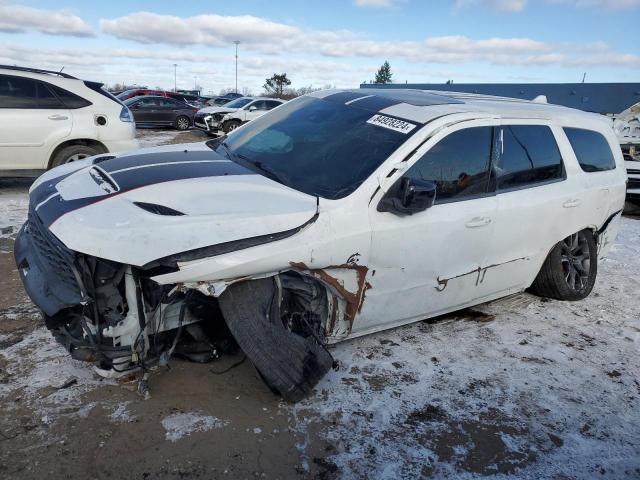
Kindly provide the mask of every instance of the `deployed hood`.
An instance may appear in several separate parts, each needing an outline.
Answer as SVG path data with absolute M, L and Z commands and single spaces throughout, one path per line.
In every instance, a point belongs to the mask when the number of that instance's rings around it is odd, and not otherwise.
M 198 113 L 214 114 L 217 113 L 229 113 L 234 112 L 238 110 L 238 108 L 215 107 L 206 107 L 199 110 Z
M 73 172 L 61 168 L 61 175 L 53 176 L 57 169 L 53 170 L 46 181 L 39 183 L 31 192 L 31 205 L 42 223 L 71 250 L 127 264 L 141 266 L 168 256 L 233 241 L 285 232 L 300 227 L 317 214 L 317 198 L 286 187 L 225 158 L 210 149 L 202 150 L 199 145 L 196 149 L 151 149 L 139 154 L 95 157 L 90 165 L 84 164 Z

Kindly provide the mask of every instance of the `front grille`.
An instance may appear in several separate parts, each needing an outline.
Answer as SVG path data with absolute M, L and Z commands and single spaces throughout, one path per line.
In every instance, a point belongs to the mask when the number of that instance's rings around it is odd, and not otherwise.
M 75 261 L 75 254 L 60 242 L 41 222 L 34 210 L 30 209 L 27 224 L 27 232 L 30 236 L 35 253 L 42 262 L 44 268 L 46 268 L 67 286 L 73 289 L 78 289 L 79 287 L 72 267 Z
M 627 188 L 630 189 L 640 189 L 640 179 L 634 179 L 630 178 L 628 179 Z

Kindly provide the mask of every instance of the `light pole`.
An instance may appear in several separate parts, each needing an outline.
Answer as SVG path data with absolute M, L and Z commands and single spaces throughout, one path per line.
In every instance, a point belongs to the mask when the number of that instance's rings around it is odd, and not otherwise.
M 174 63 L 173 65 L 174 67 L 174 92 L 177 92 L 177 67 L 178 65 Z
M 238 91 L 238 46 L 240 42 L 240 41 L 237 40 L 233 42 L 235 45 L 235 92 L 237 95 Z
M 195 76 L 194 77 L 194 92 L 197 88 L 197 78 L 199 77 Z

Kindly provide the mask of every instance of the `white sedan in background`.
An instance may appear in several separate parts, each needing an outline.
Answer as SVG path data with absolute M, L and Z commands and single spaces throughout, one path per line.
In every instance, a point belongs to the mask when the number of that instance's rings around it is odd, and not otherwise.
M 241 97 L 226 104 L 220 107 L 207 107 L 198 111 L 194 120 L 194 126 L 210 135 L 215 136 L 226 134 L 234 130 L 241 125 L 257 118 L 272 109 L 284 103 L 284 100 L 260 97 L 256 98 L 246 97 Z

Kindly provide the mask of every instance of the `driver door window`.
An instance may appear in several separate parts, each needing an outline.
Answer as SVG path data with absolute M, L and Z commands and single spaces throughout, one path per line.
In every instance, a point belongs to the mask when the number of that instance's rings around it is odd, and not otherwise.
M 493 127 L 473 127 L 454 132 L 441 140 L 435 145 L 409 169 L 405 176 L 416 179 L 434 182 L 437 186 L 435 204 L 464 200 L 484 195 L 488 192 L 490 176 L 490 168 L 493 137 Z

